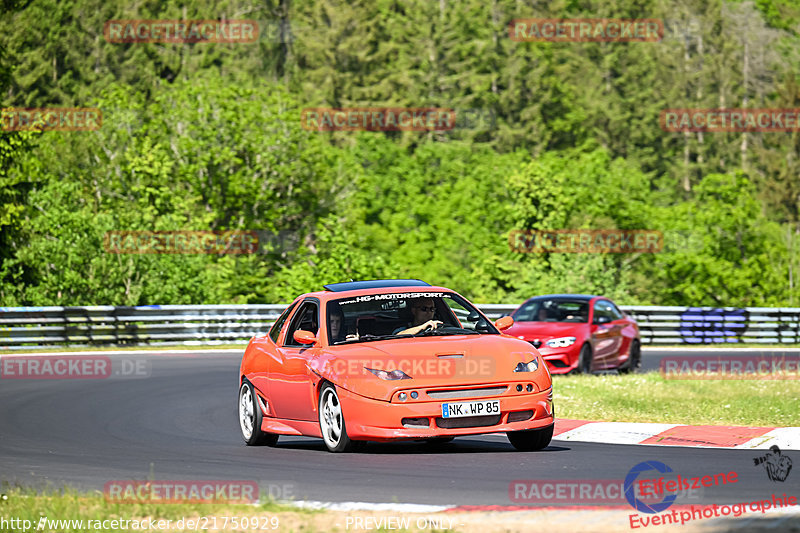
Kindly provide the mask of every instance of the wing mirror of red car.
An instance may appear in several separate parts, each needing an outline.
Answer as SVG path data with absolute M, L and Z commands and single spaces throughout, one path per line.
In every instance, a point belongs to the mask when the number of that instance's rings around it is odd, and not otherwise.
M 502 331 L 507 329 L 511 327 L 514 323 L 513 317 L 509 316 L 503 316 L 494 322 L 495 327 Z
M 303 330 L 296 330 L 293 335 L 294 340 L 301 344 L 306 345 L 312 344 L 316 343 L 317 339 L 315 334 L 309 331 Z

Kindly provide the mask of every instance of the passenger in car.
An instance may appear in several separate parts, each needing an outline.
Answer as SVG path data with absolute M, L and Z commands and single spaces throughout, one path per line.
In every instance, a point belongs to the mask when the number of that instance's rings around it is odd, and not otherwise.
M 340 306 L 335 302 L 331 302 L 328 306 L 329 328 L 330 340 L 332 343 L 345 340 L 344 314 Z

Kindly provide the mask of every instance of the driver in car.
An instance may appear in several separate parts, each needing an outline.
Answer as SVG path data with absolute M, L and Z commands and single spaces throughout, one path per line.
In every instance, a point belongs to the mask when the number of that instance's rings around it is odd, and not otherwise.
M 415 335 L 429 328 L 435 329 L 442 325 L 441 321 L 433 319 L 436 309 L 433 299 L 428 298 L 421 298 L 412 300 L 409 307 L 412 317 L 411 323 L 406 329 L 398 328 L 393 334 L 400 335 Z

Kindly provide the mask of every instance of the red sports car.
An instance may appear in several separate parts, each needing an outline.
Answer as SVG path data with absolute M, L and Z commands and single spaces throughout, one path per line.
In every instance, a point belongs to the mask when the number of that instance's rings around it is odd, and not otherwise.
M 458 436 L 505 432 L 514 447 L 523 451 L 544 449 L 552 439 L 554 419 L 551 376 L 539 353 L 528 343 L 501 333 L 514 322 L 507 316 L 494 323 L 456 292 L 417 280 L 376 280 L 326 285 L 324 291 L 304 294 L 291 303 L 265 336 L 251 339 L 240 365 L 238 412 L 242 436 L 248 445 L 275 445 L 280 434 L 320 437 L 331 452 L 349 451 L 368 441 L 410 439 L 444 443 Z
M 618 308 L 610 299 L 599 296 L 567 294 L 532 297 L 512 313 L 515 323 L 505 333 L 527 341 L 537 348 L 554 374 L 563 374 L 571 372 L 584 373 L 600 370 L 616 369 L 621 372 L 635 371 L 641 364 L 641 340 L 637 323 Z

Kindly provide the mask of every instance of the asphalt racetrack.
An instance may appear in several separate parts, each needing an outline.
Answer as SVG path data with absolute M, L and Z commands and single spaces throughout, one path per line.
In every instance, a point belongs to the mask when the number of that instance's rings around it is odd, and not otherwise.
M 685 477 L 738 472 L 737 483 L 704 489 L 693 503 L 731 503 L 765 499 L 789 491 L 793 475 L 784 483 L 770 482 L 763 468 L 753 466 L 757 450 L 698 449 L 554 441 L 544 452 L 516 453 L 504 435 L 462 438 L 437 448 L 421 443 L 371 444 L 360 454 L 330 454 L 319 439 L 282 436 L 276 448 L 244 446 L 236 416 L 238 353 L 219 352 L 167 354 L 111 356 L 138 361 L 147 368 L 147 376 L 123 379 L 64 380 L 0 379 L 0 481 L 38 487 L 71 487 L 100 490 L 110 480 L 255 480 L 262 490 L 289 499 L 332 502 L 392 502 L 444 505 L 514 505 L 508 490 L 513 480 L 622 480 L 635 464 L 649 460 L 661 461 Z M 644 349 L 644 369 L 657 368 L 661 351 Z

